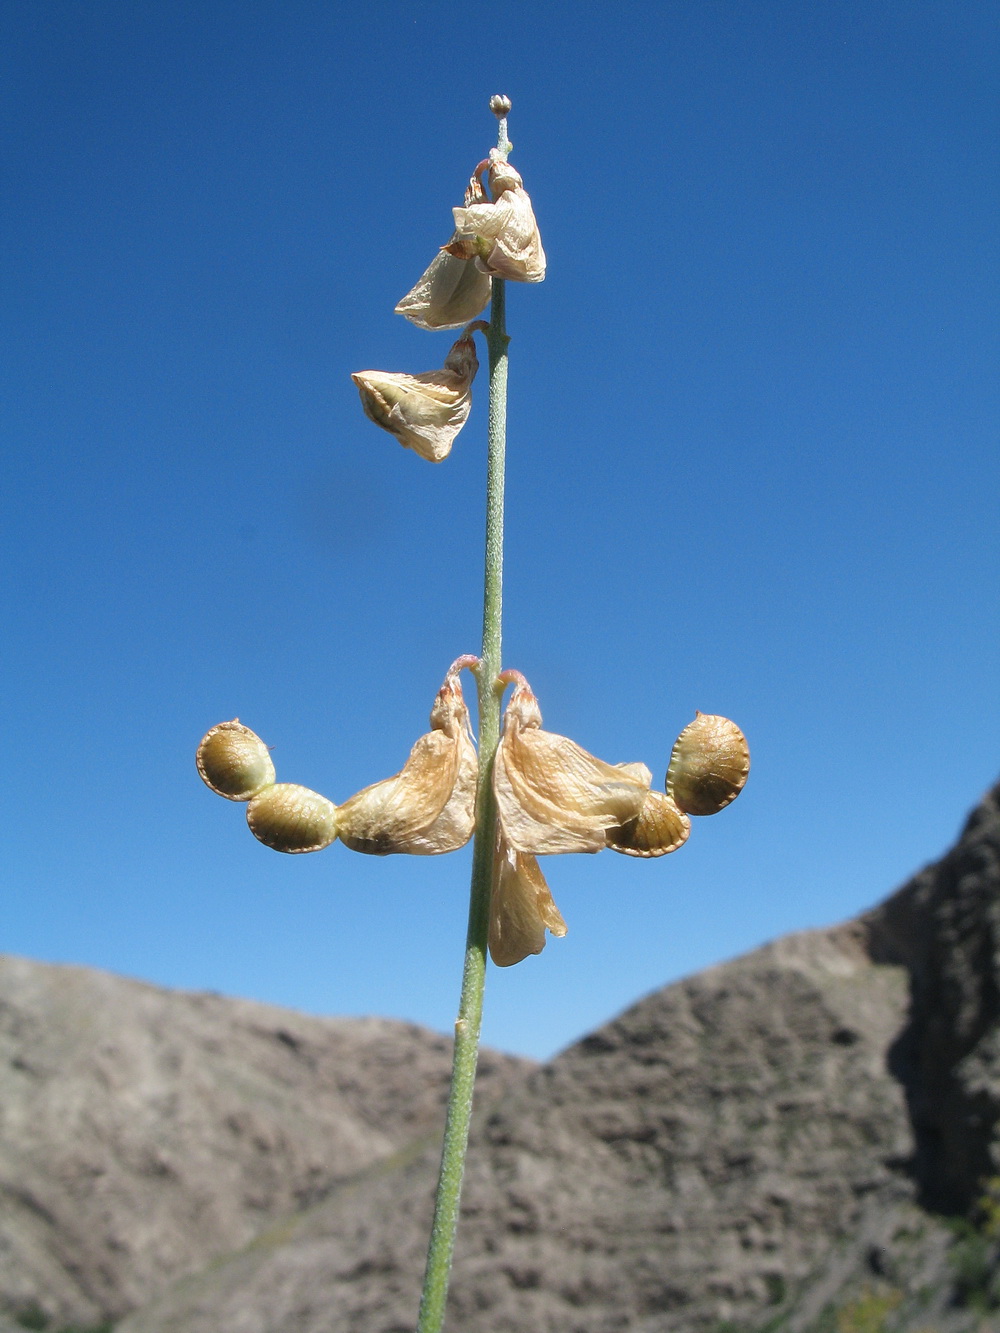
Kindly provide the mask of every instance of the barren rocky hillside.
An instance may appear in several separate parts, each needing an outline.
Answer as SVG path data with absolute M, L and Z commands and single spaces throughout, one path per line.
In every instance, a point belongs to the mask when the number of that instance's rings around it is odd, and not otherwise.
M 1000 788 L 976 809 L 954 849 L 865 917 L 834 929 L 793 936 L 654 993 L 541 1068 L 494 1060 L 474 1138 L 449 1321 L 455 1333 L 990 1333 L 1000 1330 L 1000 1193 Z M 131 1312 L 115 1333 L 402 1333 L 413 1328 L 437 1151 L 424 1132 L 439 1108 L 447 1054 L 442 1041 L 397 1024 L 322 1023 L 218 998 L 171 995 L 92 974 L 13 962 L 21 1036 L 9 1036 L 2 1165 L 6 1199 L 0 1279 L 8 1307 L 58 1291 L 62 1321 Z M 79 1001 L 53 999 L 60 978 L 88 995 L 134 987 L 137 1031 L 117 1057 L 113 1001 L 105 1001 L 98 1039 Z M 78 1135 L 114 1166 L 85 1176 Z M 312 1057 L 315 1099 L 287 1080 Z M 36 1043 L 43 1053 L 36 1073 L 19 1068 Z M 233 1028 L 242 1035 L 239 1057 L 221 1038 Z M 103 1089 L 86 1106 L 80 1087 Z

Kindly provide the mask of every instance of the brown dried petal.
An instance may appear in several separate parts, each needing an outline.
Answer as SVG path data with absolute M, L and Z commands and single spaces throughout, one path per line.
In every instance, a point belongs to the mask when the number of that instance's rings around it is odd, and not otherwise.
M 209 730 L 199 744 L 196 756 L 196 763 L 201 779 L 217 794 L 233 801 L 249 801 L 259 790 L 275 782 L 275 770 L 267 745 L 252 731 L 235 719 L 217 725 Z
M 684 729 L 674 744 L 666 777 L 666 789 L 680 809 L 692 815 L 701 816 L 717 813 L 736 798 L 746 782 L 750 766 L 749 751 L 745 737 L 737 725 L 725 717 L 697 712 L 694 721 Z
M 374 422 L 397 437 L 403 446 L 412 449 L 428 461 L 439 462 L 450 452 L 454 439 L 467 420 L 471 407 L 471 386 L 478 368 L 473 336 L 467 333 L 455 342 L 448 355 L 443 369 L 416 375 L 392 372 L 368 371 L 354 373 L 351 377 L 358 388 L 365 413 Z
M 518 963 L 530 954 L 538 954 L 544 949 L 546 928 L 556 937 L 565 936 L 567 928 L 534 856 L 521 853 L 510 848 L 500 839 L 496 853 L 490 915 L 489 949 L 492 960 L 497 966 L 504 967 Z
M 456 257 L 442 249 L 435 257 L 416 284 L 395 307 L 395 311 L 420 327 L 430 330 L 462 327 L 482 312 L 490 300 L 492 285 L 491 277 L 472 262 Z
M 355 851 L 378 855 L 401 853 L 429 855 L 448 852 L 466 844 L 474 829 L 478 763 L 457 671 L 453 668 L 446 677 L 431 712 L 431 730 L 416 741 L 405 765 L 398 774 L 361 790 L 341 806 L 338 813 L 338 832 L 342 842 Z
M 247 810 L 247 823 L 256 838 L 276 851 L 293 854 L 321 850 L 333 842 L 337 834 L 337 808 L 325 797 L 299 784 L 279 783 L 265 788 L 250 800 Z
M 606 845 L 605 830 L 621 826 L 638 817 L 649 785 L 649 771 L 640 766 L 615 767 L 591 755 L 567 737 L 540 730 L 541 715 L 535 698 L 522 678 L 506 708 L 503 733 L 494 764 L 494 788 L 504 835 L 512 849 L 532 854 L 599 851 Z
M 678 809 L 671 797 L 652 790 L 647 793 L 641 812 L 636 820 L 607 832 L 607 845 L 614 850 L 630 856 L 650 858 L 667 854 L 682 846 L 690 834 L 690 821 L 687 815 Z

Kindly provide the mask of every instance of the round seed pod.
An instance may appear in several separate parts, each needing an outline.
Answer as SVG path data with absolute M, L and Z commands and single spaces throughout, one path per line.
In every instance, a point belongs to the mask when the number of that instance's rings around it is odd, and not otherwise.
M 694 721 L 683 730 L 674 744 L 666 776 L 666 791 L 680 809 L 691 815 L 703 816 L 717 813 L 734 800 L 742 789 L 749 773 L 750 759 L 746 738 L 736 724 L 725 717 L 697 712 Z
M 254 732 L 235 719 L 220 724 L 209 730 L 200 742 L 196 756 L 196 764 L 201 778 L 213 791 L 227 799 L 244 802 L 275 781 L 275 770 L 267 746 Z
M 336 837 L 336 806 L 321 795 L 299 784 L 277 783 L 263 789 L 250 802 L 247 809 L 247 823 L 255 837 L 274 850 L 290 854 L 317 851 L 329 846 Z
M 651 858 L 668 854 L 683 845 L 690 833 L 690 819 L 677 806 L 670 796 L 651 790 L 647 794 L 638 817 L 625 825 L 606 831 L 607 845 L 613 850 L 636 857 Z

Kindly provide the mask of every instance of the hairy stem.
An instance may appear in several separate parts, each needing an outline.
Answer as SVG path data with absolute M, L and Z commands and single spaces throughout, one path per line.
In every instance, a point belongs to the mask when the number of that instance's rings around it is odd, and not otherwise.
M 459 1213 L 461 1187 L 470 1126 L 483 1003 L 490 905 L 496 837 L 496 810 L 491 781 L 493 761 L 499 739 L 502 687 L 497 680 L 501 665 L 504 480 L 508 340 L 505 327 L 505 282 L 494 276 L 488 340 L 489 356 L 489 408 L 483 630 L 481 661 L 476 673 L 479 703 L 479 766 L 476 827 L 464 969 L 455 1037 L 452 1074 L 441 1163 L 417 1333 L 438 1333 L 443 1328 L 447 1293 Z M 506 119 L 500 120 L 499 151 L 507 155 Z

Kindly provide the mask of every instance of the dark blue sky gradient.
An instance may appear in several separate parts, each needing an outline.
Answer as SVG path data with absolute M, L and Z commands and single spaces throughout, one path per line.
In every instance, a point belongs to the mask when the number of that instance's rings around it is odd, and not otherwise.
M 237 714 L 273 745 L 279 779 L 304 782 L 336 800 L 400 768 L 450 660 L 479 644 L 486 376 L 480 373 L 471 420 L 443 465 L 426 465 L 364 419 L 348 374 L 365 367 L 418 371 L 441 365 L 451 337 L 419 332 L 391 311 L 450 233 L 450 209 L 496 136 L 488 95 L 510 93 L 512 157 L 532 195 L 550 265 L 544 285 L 510 287 L 511 383 L 504 661 L 532 680 L 548 725 L 611 761 L 643 759 L 661 778 L 673 739 L 697 708 L 736 717 L 749 736 L 755 766 L 745 795 L 675 855 L 647 865 L 617 856 L 550 858 L 544 867 L 571 933 L 519 967 L 490 974 L 485 1038 L 510 1049 L 545 1055 L 656 985 L 789 930 L 833 922 L 872 903 L 952 840 L 967 809 L 998 773 L 997 19 L 991 4 L 833 2 L 443 5 L 23 3 L 8 4 L 0 33 L 6 206 L 2 212 L 3 720 L 9 841 L 1 949 L 336 1013 L 380 1012 L 449 1028 L 457 999 L 469 857 L 275 856 L 248 836 L 240 808 L 211 798 L 193 773 L 193 748 L 208 725 Z

